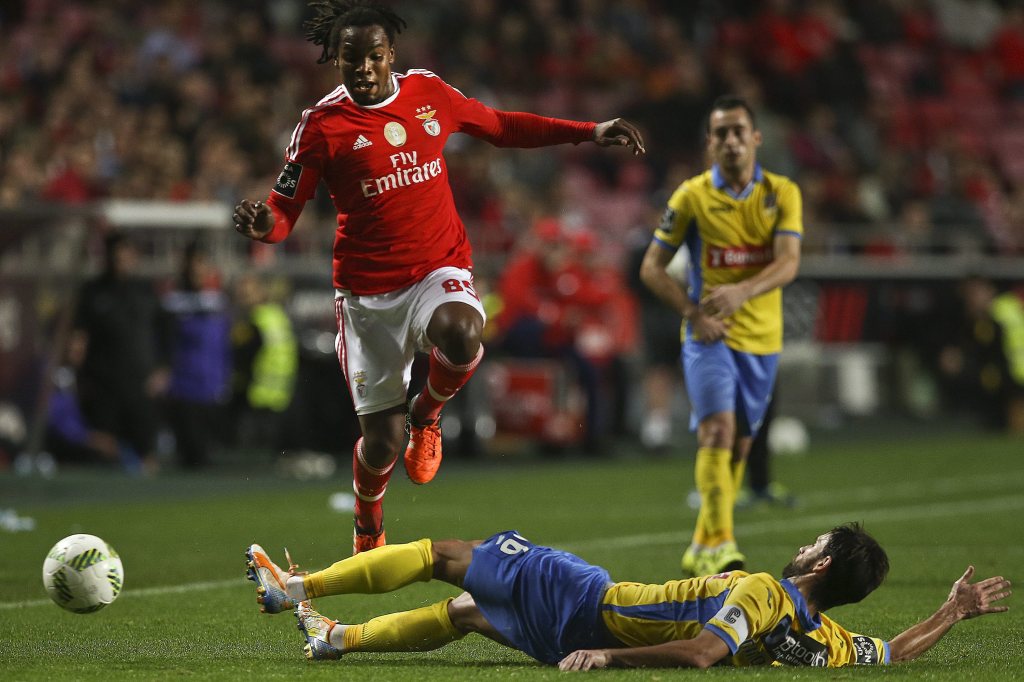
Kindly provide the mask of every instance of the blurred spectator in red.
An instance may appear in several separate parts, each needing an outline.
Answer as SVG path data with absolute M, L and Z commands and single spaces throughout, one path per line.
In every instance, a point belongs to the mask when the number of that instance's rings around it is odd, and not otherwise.
M 618 402 L 608 397 L 605 385 L 618 374 L 617 360 L 624 350 L 634 345 L 635 312 L 620 275 L 599 260 L 595 235 L 587 230 L 569 233 L 556 218 L 542 218 L 536 222 L 525 247 L 503 271 L 497 288 L 503 305 L 498 320 L 500 350 L 514 357 L 562 359 L 572 367 L 587 399 L 584 429 L 584 448 L 595 453 L 604 449 L 603 437 L 609 423 L 614 429 Z M 621 386 L 612 390 L 620 398 Z
M 1000 70 L 1003 92 L 1007 96 L 1017 99 L 1024 99 L 1024 5 L 1016 3 L 1007 7 L 1002 24 L 992 42 L 993 52 Z
M 70 204 L 83 204 L 102 196 L 102 189 L 96 177 L 96 161 L 94 151 L 88 143 L 81 142 L 66 149 L 60 160 L 55 174 L 47 183 L 42 192 L 43 199 Z

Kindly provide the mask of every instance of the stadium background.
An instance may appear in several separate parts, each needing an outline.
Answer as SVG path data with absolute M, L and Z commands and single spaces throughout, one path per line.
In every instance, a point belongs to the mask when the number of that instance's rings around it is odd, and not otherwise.
M 411 27 L 399 40 L 397 69 L 431 68 L 465 92 L 501 108 L 592 120 L 624 115 L 642 126 L 651 153 L 639 160 L 585 146 L 521 151 L 498 150 L 459 135 L 446 151 L 454 193 L 474 245 L 479 289 L 493 291 L 510 256 L 530 244 L 544 218 L 557 219 L 564 239 L 629 300 L 614 320 L 613 352 L 623 368 L 613 390 L 623 395 L 616 435 L 636 434 L 643 420 L 645 359 L 640 320 L 656 308 L 635 283 L 635 260 L 672 188 L 703 168 L 702 128 L 709 101 L 722 92 L 738 92 L 754 104 L 765 140 L 759 156 L 765 167 L 794 177 L 803 188 L 807 234 L 800 280 L 786 291 L 787 340 L 779 412 L 827 430 L 868 415 L 944 420 L 979 402 L 949 392 L 938 371 L 940 349 L 959 333 L 958 280 L 982 272 L 1009 289 L 1020 286 L 1024 235 L 1024 21 L 1019 3 L 965 0 L 840 2 L 836 0 L 752 2 L 474 2 L 395 3 Z M 201 235 L 225 284 L 254 269 L 279 292 L 301 335 L 304 361 L 295 407 L 300 446 L 343 453 L 355 427 L 334 363 L 328 279 L 332 213 L 325 191 L 309 206 L 293 236 L 281 247 L 250 246 L 228 229 L 230 208 L 240 197 L 264 197 L 281 165 L 282 150 L 301 110 L 334 87 L 334 72 L 315 64 L 317 50 L 301 38 L 302 2 L 75 3 L 38 1 L 3 3 L 0 45 L 0 206 L 4 227 L 0 250 L 0 395 L 8 425 L 2 462 L 7 464 L 39 428 L 39 395 L 48 358 L 59 351 L 54 334 L 79 282 L 97 270 L 105 232 L 126 229 L 144 246 L 144 271 L 161 283 L 174 277 L 185 245 Z M 544 390 L 570 421 L 580 410 L 560 369 L 497 365 L 497 380 L 476 379 L 472 404 L 499 410 L 498 436 L 511 423 L 527 437 L 545 432 L 537 415 L 501 415 L 507 405 L 528 405 L 494 384 L 504 382 Z M 480 431 L 487 440 L 491 431 L 486 413 Z M 456 408 L 448 431 L 458 431 Z
M 777 459 L 776 473 L 801 499 L 798 509 L 741 510 L 736 528 L 753 567 L 775 570 L 816 533 L 833 523 L 864 519 L 891 552 L 894 575 L 875 597 L 837 616 L 855 629 L 888 637 L 934 608 L 967 563 L 1020 580 L 1021 438 L 989 423 L 994 413 L 973 394 L 953 392 L 938 372 L 941 343 L 962 333 L 962 279 L 981 273 L 1012 293 L 1024 280 L 1024 15 L 1019 3 L 982 0 L 653 1 L 649 0 L 440 1 L 392 3 L 411 26 L 399 39 L 396 69 L 430 68 L 467 93 L 497 107 L 594 120 L 623 115 L 642 126 L 650 153 L 641 160 L 586 146 L 524 151 L 500 150 L 457 136 L 446 153 L 456 200 L 473 240 L 481 283 L 494 286 L 511 255 L 532 244 L 550 217 L 627 295 L 636 324 L 619 330 L 625 381 L 624 428 L 601 458 L 547 461 L 543 426 L 508 414 L 471 464 L 461 446 L 448 447 L 444 475 L 426 489 L 396 480 L 389 494 L 389 538 L 478 537 L 508 526 L 603 564 L 618 578 L 657 581 L 673 578 L 694 512 L 687 507 L 694 441 L 684 428 L 687 406 L 677 383 L 673 441 L 665 457 L 640 448 L 646 364 L 641 321 L 651 308 L 631 282 L 636 249 L 643 248 L 671 188 L 703 167 L 703 117 L 712 98 L 728 90 L 746 96 L 758 109 L 764 166 L 796 178 L 804 192 L 807 232 L 801 277 L 786 290 L 787 347 L 781 368 L 780 414 L 799 418 L 811 431 L 805 456 Z M 12 679 L 162 678 L 172 673 L 208 678 L 338 676 L 335 667 L 303 667 L 293 629 L 257 618 L 242 572 L 241 549 L 254 539 L 273 549 L 288 545 L 305 566 L 318 567 L 348 552 L 347 459 L 356 428 L 334 358 L 329 259 L 333 219 L 324 195 L 311 202 L 291 239 L 276 247 L 251 246 L 230 228 L 231 206 L 241 197 L 263 197 L 280 171 L 282 151 L 301 111 L 335 86 L 333 70 L 315 65 L 318 50 L 301 39 L 302 2 L 171 2 L 4 0 L 0 9 L 0 665 Z M 254 271 L 278 292 L 300 335 L 302 365 L 293 417 L 302 435 L 295 448 L 324 453 L 340 467 L 323 481 L 291 480 L 324 470 L 279 472 L 268 454 L 222 451 L 203 474 L 177 472 L 172 454 L 156 479 L 131 479 L 110 470 L 14 468 L 41 432 L 48 372 L 60 355 L 60 331 L 79 284 L 100 268 L 104 234 L 122 229 L 142 245 L 145 271 L 158 283 L 174 278 L 184 248 L 200 235 L 226 285 Z M 126 591 L 115 606 L 91 619 L 60 612 L 47 602 L 37 576 L 45 551 L 60 537 L 84 530 L 114 543 L 126 563 Z M 927 658 L 902 674 L 933 679 L 1020 679 L 1024 620 L 1012 613 L 959 627 Z M 469 637 L 448 651 L 398 660 L 364 656 L 344 664 L 372 679 L 544 677 L 524 657 Z M 546 363 L 537 370 L 495 352 L 451 415 L 483 424 L 509 401 L 494 403 L 496 376 L 512 370 L 554 404 L 573 410 L 571 372 Z M 447 595 L 443 588 L 428 587 L 380 599 L 348 598 L 345 617 L 362 618 Z

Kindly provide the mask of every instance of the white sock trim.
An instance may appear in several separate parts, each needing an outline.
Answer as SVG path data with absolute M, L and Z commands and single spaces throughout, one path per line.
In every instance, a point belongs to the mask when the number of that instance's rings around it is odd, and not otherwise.
M 301 576 L 290 576 L 286 582 L 286 591 L 289 596 L 299 601 L 304 601 L 308 599 L 304 584 L 304 578 Z
M 386 484 L 379 494 L 372 496 L 365 495 L 360 492 L 356 481 L 354 479 L 353 484 L 353 490 L 356 497 L 365 502 L 376 502 L 383 498 L 386 492 Z
M 436 391 L 430 383 L 428 378 L 426 385 L 428 391 L 430 395 L 434 400 L 442 402 L 446 402 L 452 398 L 455 394 L 447 395 L 441 394 Z
M 441 365 L 450 370 L 461 372 L 467 372 L 473 369 L 478 365 L 482 358 L 484 351 L 483 345 L 481 344 L 473 360 L 464 365 L 456 365 L 441 352 L 436 346 L 432 349 L 432 353 Z
M 386 474 L 392 470 L 397 461 L 397 457 L 389 464 L 381 468 L 374 467 L 367 462 L 365 457 L 364 450 L 363 441 L 360 439 L 357 454 L 358 465 L 371 474 L 378 476 Z

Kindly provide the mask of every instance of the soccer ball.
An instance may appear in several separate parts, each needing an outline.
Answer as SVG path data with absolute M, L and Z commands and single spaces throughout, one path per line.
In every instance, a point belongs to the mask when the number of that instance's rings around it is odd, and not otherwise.
M 779 416 L 774 419 L 769 428 L 767 436 L 769 447 L 773 453 L 781 455 L 792 455 L 803 454 L 808 450 L 810 443 L 810 437 L 806 427 L 802 421 L 793 417 Z
M 62 608 L 77 613 L 90 613 L 100 610 L 115 600 L 122 589 L 124 576 L 123 565 L 116 551 L 101 538 L 87 534 L 75 534 L 62 539 L 48 553 L 43 565 L 43 583 L 51 599 Z

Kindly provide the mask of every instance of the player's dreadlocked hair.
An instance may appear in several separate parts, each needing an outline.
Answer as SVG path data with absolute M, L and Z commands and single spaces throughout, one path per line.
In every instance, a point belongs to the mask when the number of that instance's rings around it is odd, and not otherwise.
M 396 37 L 407 25 L 403 19 L 387 7 L 373 0 L 314 0 L 308 4 L 315 12 L 315 17 L 304 22 L 305 38 L 316 45 L 321 45 L 323 49 L 317 64 L 327 63 L 337 58 L 341 31 L 346 26 L 381 26 L 388 38 L 390 44 L 394 45 Z

